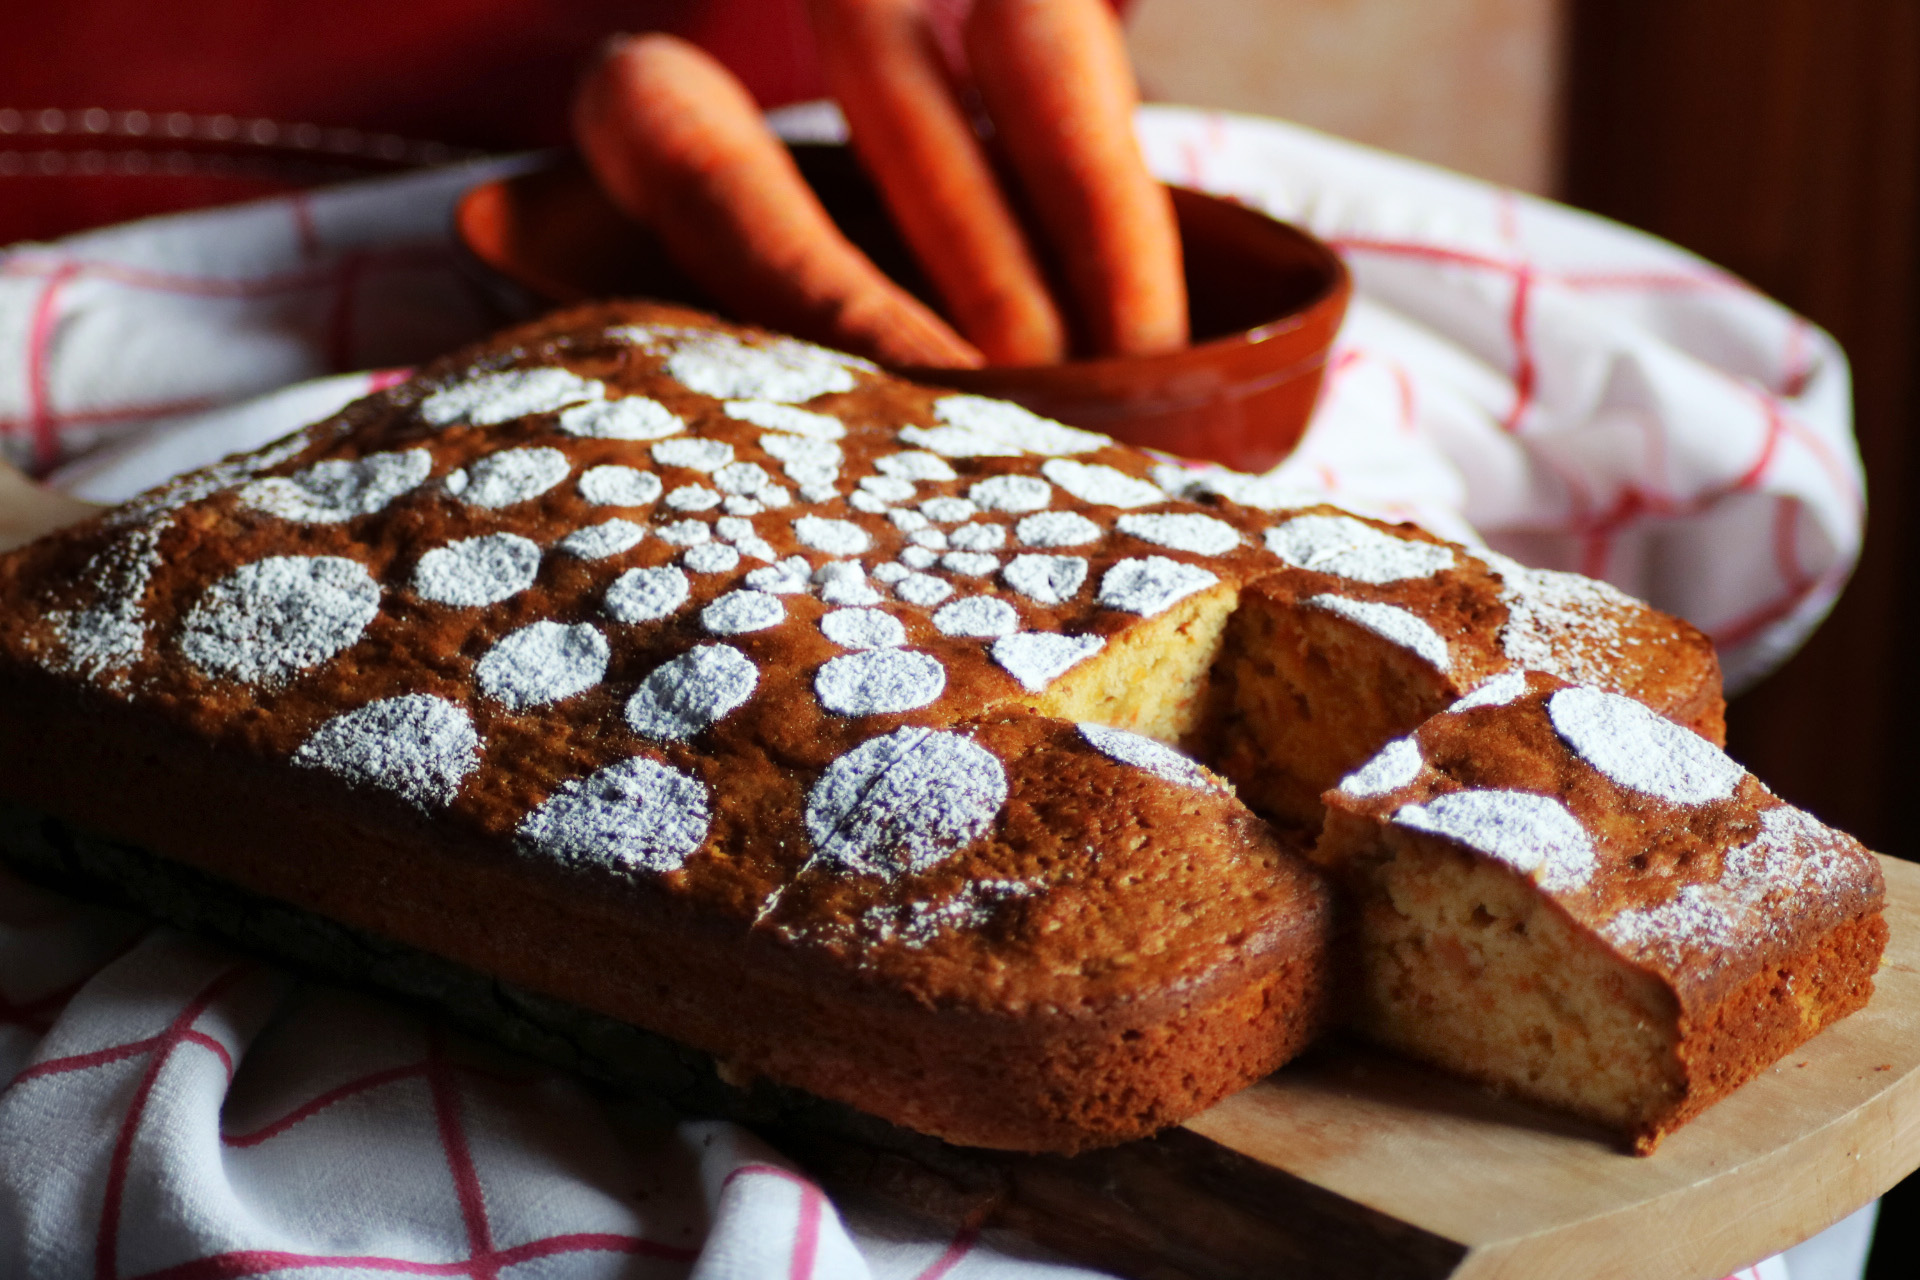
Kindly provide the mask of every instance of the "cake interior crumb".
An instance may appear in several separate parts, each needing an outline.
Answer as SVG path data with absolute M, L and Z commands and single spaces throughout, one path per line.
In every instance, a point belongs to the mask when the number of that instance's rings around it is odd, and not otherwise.
M 1356 984 L 1348 1014 L 1355 1028 L 1382 1044 L 1464 1075 L 1627 1131 L 1637 1130 L 1675 1105 L 1683 1088 L 1677 1003 L 1660 981 L 1627 965 L 1580 929 L 1521 876 L 1428 835 L 1335 818 L 1315 856 L 1359 892 L 1353 941 Z

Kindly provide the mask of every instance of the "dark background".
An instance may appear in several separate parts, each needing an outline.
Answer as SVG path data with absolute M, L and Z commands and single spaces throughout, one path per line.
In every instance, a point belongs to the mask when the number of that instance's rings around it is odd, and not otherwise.
M 1919 475 L 1920 241 L 1920 5 L 1910 0 L 1573 0 L 1569 12 L 1562 199 L 1661 235 L 1736 272 L 1834 334 L 1853 362 L 1858 432 L 1871 494 L 1862 564 L 1826 624 L 1785 667 L 1729 707 L 1729 750 L 1784 796 L 1885 853 L 1920 861 L 1915 693 L 1920 690 L 1920 523 L 1912 491 Z M 1869 1274 L 1873 1280 L 1920 1277 L 1920 1174 L 1886 1198 Z

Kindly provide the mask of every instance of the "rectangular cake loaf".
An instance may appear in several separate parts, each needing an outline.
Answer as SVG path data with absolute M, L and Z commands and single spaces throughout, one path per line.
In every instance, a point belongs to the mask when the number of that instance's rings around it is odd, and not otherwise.
M 1300 853 L 1320 828 L 1322 790 L 1464 694 L 1525 668 L 1604 689 L 1710 737 L 1721 731 L 1718 665 L 1699 632 L 1606 588 L 1325 507 L 1291 508 L 1245 477 L 1180 467 L 1009 404 L 906 384 L 859 360 L 672 308 L 606 303 L 506 333 L 257 453 L 229 460 L 0 559 L 0 794 L 262 896 L 662 1034 L 715 1056 L 732 1079 L 765 1076 L 959 1143 L 1061 1152 L 1125 1140 L 1190 1115 L 1292 1057 L 1327 1024 L 1337 958 L 1329 883 Z

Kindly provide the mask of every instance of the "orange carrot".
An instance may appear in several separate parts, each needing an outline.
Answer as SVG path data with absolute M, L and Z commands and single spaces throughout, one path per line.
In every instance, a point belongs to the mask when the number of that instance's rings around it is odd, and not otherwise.
M 1000 139 L 1064 273 L 1093 347 L 1101 354 L 1141 354 L 1178 348 L 1187 342 L 1187 310 L 1178 234 L 1168 194 L 1148 173 L 1131 125 L 1137 94 L 1118 21 L 1105 0 L 977 0 L 964 28 L 971 69 Z
M 1058 362 L 1065 354 L 1065 328 L 1024 236 L 1000 189 L 984 150 L 961 104 L 927 18 L 926 0 L 811 0 L 809 7 L 826 83 L 848 118 L 854 149 L 879 187 L 894 220 L 941 297 L 956 326 L 996 364 L 1038 364 Z
M 649 35 L 613 43 L 580 87 L 574 110 L 575 134 L 601 184 L 624 211 L 656 230 L 674 261 L 722 306 L 747 319 L 902 365 L 978 367 L 984 358 L 935 314 L 883 275 L 832 223 L 743 86 L 727 70 L 697 47 L 669 36 Z

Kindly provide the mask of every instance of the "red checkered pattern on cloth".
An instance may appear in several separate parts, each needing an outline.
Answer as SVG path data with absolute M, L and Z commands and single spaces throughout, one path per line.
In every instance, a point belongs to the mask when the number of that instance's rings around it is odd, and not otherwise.
M 0 882 L 0 1080 L 0 1270 L 50 1276 L 325 1274 L 825 1276 L 1072 1275 L 1012 1256 L 1010 1243 L 939 1239 L 827 1201 L 772 1153 L 725 1124 L 641 1130 L 564 1080 L 503 1061 L 374 1003 L 301 988 L 229 954 Z M 1823 333 L 1679 250 L 1575 212 L 1273 122 L 1148 107 L 1140 123 L 1151 161 L 1163 176 L 1235 195 L 1306 224 L 1343 248 L 1359 286 L 1312 429 L 1270 484 L 1492 543 L 1531 562 L 1599 573 L 1714 633 L 1733 681 L 1751 680 L 1793 648 L 1829 606 L 1859 550 L 1863 498 L 1843 356 Z M 30 465 L 70 460 L 59 478 L 82 495 L 110 500 L 313 419 L 393 375 L 335 372 L 411 364 L 508 320 L 515 306 L 467 274 L 446 237 L 451 200 L 491 168 L 470 166 L 117 228 L 0 255 L 0 446 Z M 836 126 L 818 115 L 787 120 L 818 135 Z M 1757 1275 L 1782 1280 L 1787 1266 L 1774 1258 Z

